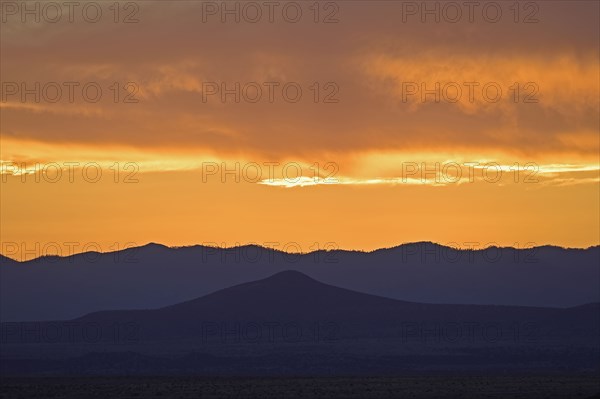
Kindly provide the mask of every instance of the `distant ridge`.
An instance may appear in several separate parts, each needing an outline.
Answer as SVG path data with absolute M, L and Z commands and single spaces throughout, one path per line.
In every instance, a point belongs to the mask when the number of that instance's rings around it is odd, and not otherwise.
M 537 245 L 524 248 L 519 248 L 511 246 L 494 245 L 490 245 L 486 247 L 470 248 L 459 248 L 448 245 L 436 243 L 431 241 L 418 241 L 416 242 L 409 242 L 390 247 L 384 247 L 371 250 L 345 249 L 333 249 L 331 250 L 321 249 L 299 253 L 255 244 L 244 244 L 229 246 L 217 246 L 202 244 L 197 244 L 182 246 L 168 246 L 163 244 L 152 242 L 142 245 L 129 247 L 119 250 L 102 252 L 92 251 L 77 252 L 66 255 L 43 255 L 23 261 L 13 258 L 4 254 L 0 254 L 0 262 L 6 262 L 9 260 L 19 263 L 26 263 L 35 261 L 46 258 L 54 259 L 59 258 L 67 258 L 84 255 L 101 255 L 112 254 L 127 251 L 150 250 L 160 251 L 165 250 L 188 250 L 192 249 L 221 250 L 247 249 L 252 248 L 261 250 L 293 255 L 309 255 L 321 252 L 356 253 L 367 254 L 380 252 L 400 250 L 404 248 L 419 246 L 428 246 L 455 251 L 465 251 L 476 252 L 489 250 L 494 248 L 521 251 L 526 251 L 536 249 L 554 249 L 568 251 L 577 251 L 596 250 L 600 248 L 600 245 L 596 245 L 587 247 L 566 247 L 549 244 Z
M 64 257 L 44 257 L 25 262 L 17 262 L 5 257 L 0 258 L 0 319 L 6 321 L 69 319 L 95 311 L 114 309 L 138 309 L 157 308 L 183 302 L 234 285 L 262 279 L 285 270 L 295 270 L 324 283 L 373 295 L 422 303 L 540 306 L 545 307 L 570 307 L 600 301 L 600 247 L 573 249 L 550 246 L 521 249 L 509 247 L 474 250 L 459 250 L 429 242 L 418 242 L 369 252 L 338 250 L 295 254 L 253 245 L 225 249 L 205 246 L 169 247 L 154 243 L 107 253 L 92 252 Z

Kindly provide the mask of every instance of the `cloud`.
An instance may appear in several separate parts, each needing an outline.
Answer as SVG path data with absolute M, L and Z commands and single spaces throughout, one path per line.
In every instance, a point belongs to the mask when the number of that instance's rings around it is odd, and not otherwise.
M 292 158 L 309 162 L 329 160 L 351 167 L 353 157 L 374 153 L 455 153 L 474 160 L 499 151 L 521 161 L 532 160 L 547 162 L 558 156 L 565 162 L 588 162 L 598 154 L 598 48 L 597 27 L 597 2 L 581 2 L 576 5 L 553 2 L 541 5 L 539 24 L 515 24 L 509 16 L 496 24 L 462 21 L 458 23 L 422 24 L 418 18 L 402 23 L 402 2 L 340 2 L 339 24 L 314 23 L 309 10 L 301 23 L 222 23 L 218 17 L 202 23 L 202 4 L 192 3 L 143 2 L 139 12 L 139 24 L 116 24 L 110 19 L 97 23 L 21 24 L 11 21 L 1 37 L 3 81 L 26 82 L 97 82 L 104 90 L 100 102 L 87 102 L 79 96 L 75 103 L 19 102 L 17 95 L 2 104 L 1 132 L 9 141 L 3 152 L 26 152 L 28 142 L 98 148 L 100 152 L 125 147 L 167 159 L 184 154 L 189 158 L 208 153 L 221 158 L 283 159 Z M 256 103 L 229 95 L 224 103 L 220 93 L 207 97 L 202 85 L 208 82 L 230 88 L 255 83 L 264 88 L 265 82 L 297 83 L 303 90 L 300 102 L 286 101 L 278 88 L 275 101 L 269 101 L 266 94 Z M 465 91 L 459 102 L 421 103 L 417 94 L 402 102 L 402 83 L 409 81 L 433 86 L 457 81 Z M 501 102 L 484 102 L 480 96 L 470 103 L 463 82 L 496 82 L 504 89 Z M 537 103 L 512 103 L 513 83 L 518 82 L 520 100 L 534 89 L 528 82 L 538 86 Z M 135 103 L 124 103 L 130 81 L 135 84 Z M 323 102 L 329 94 L 339 102 Z M 118 83 L 118 102 L 112 88 Z

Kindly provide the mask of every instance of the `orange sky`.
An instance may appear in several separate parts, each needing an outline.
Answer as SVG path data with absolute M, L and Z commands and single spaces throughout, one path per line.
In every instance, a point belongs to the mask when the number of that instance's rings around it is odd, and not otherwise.
M 90 24 L 75 12 L 73 23 L 64 18 L 58 22 L 25 20 L 15 9 L 2 8 L 0 131 L 2 252 L 20 260 L 32 256 L 14 248 L 15 243 L 30 249 L 58 242 L 66 253 L 69 242 L 98 244 L 102 250 L 153 241 L 171 245 L 259 243 L 297 243 L 303 251 L 329 245 L 350 249 L 371 249 L 422 240 L 470 246 L 466 243 L 514 245 L 549 244 L 582 247 L 600 244 L 599 135 L 599 2 L 582 1 L 537 2 L 534 24 L 522 21 L 533 9 L 521 9 L 518 16 L 502 1 L 502 16 L 496 24 L 486 20 L 479 10 L 457 22 L 420 20 L 420 15 L 406 15 L 402 2 L 359 1 L 322 3 L 316 17 L 310 3 L 298 2 L 303 18 L 290 24 L 276 8 L 270 23 L 265 15 L 257 22 L 220 20 L 220 15 L 207 14 L 206 2 L 147 1 L 121 5 L 118 24 L 106 2 L 100 22 Z M 232 93 L 221 97 L 223 87 L 231 89 L 240 86 L 238 103 Z M 103 91 L 97 102 L 90 101 L 96 86 Z M 121 23 L 128 14 L 139 22 Z M 328 15 L 339 22 L 322 23 Z M 294 99 L 299 86 L 303 96 Z

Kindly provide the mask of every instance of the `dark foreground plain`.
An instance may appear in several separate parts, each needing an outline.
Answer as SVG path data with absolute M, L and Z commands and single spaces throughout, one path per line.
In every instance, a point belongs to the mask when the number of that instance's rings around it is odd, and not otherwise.
M 548 308 L 517 306 L 462 305 L 415 303 L 366 294 L 321 283 L 297 271 L 285 271 L 261 280 L 241 284 L 189 301 L 157 309 L 94 312 L 75 319 L 50 322 L 0 323 L 0 375 L 2 379 L 0 398 L 395 398 L 599 398 L 600 391 L 600 302 L 565 308 Z
M 596 374 L 577 374 L 573 375 L 441 375 L 386 377 L 278 378 L 217 378 L 195 377 L 88 377 L 66 378 L 3 378 L 0 390 L 0 396 L 7 399 L 26 398 L 138 398 L 298 398 L 469 398 L 600 398 L 600 377 Z

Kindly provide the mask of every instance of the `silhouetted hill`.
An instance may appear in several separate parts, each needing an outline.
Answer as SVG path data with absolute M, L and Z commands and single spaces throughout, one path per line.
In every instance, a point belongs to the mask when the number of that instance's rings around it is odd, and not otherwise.
M 412 368 L 472 369 L 482 366 L 533 370 L 566 367 L 586 370 L 598 368 L 600 325 L 600 304 L 595 303 L 564 309 L 508 306 L 428 304 L 403 301 L 356 292 L 322 283 L 296 271 L 284 271 L 261 280 L 240 284 L 186 302 L 151 310 L 127 310 L 94 312 L 72 320 L 62 321 L 1 324 L 3 371 L 9 374 L 47 372 L 58 369 L 62 373 L 99 373 L 111 364 L 111 373 L 170 373 L 189 372 L 237 374 L 336 373 L 388 372 Z
M 189 325 L 197 321 L 250 321 L 254 322 L 275 321 L 314 321 L 349 320 L 358 321 L 383 319 L 387 312 L 398 310 L 404 305 L 420 306 L 416 304 L 356 292 L 321 283 L 297 271 L 284 271 L 262 280 L 241 284 L 189 301 L 155 310 L 108 311 L 91 313 L 75 320 L 89 322 L 110 322 L 119 321 L 150 322 L 168 320 L 171 325 L 176 321 Z
M 247 322 L 260 323 L 273 321 L 298 323 L 329 322 L 347 326 L 345 333 L 349 336 L 358 336 L 362 331 L 369 337 L 374 332 L 382 332 L 391 325 L 399 328 L 401 324 L 426 322 L 437 323 L 474 323 L 483 325 L 487 323 L 537 323 L 539 328 L 549 328 L 545 333 L 566 336 L 573 333 L 572 327 L 588 330 L 578 335 L 597 337 L 594 333 L 599 331 L 599 304 L 595 303 L 566 309 L 508 306 L 429 304 L 402 301 L 348 290 L 319 282 L 297 271 L 284 271 L 264 279 L 238 285 L 186 302 L 153 310 L 106 311 L 93 313 L 77 319 L 75 321 L 99 323 L 132 322 L 140 324 L 142 335 L 146 331 L 150 333 L 155 329 L 166 331 L 170 328 L 175 336 L 184 330 L 192 331 L 193 336 L 199 336 L 202 324 L 208 322 Z
M 422 242 L 369 252 L 349 251 L 318 251 L 305 254 L 293 254 L 253 245 L 226 249 L 201 246 L 170 248 L 157 243 L 110 253 L 84 253 L 66 257 L 47 257 L 22 263 L 0 258 L 0 317 L 5 321 L 69 319 L 94 311 L 110 309 L 138 309 L 157 308 L 185 301 L 234 285 L 263 278 L 286 269 L 294 269 L 329 284 L 375 295 L 424 303 L 451 303 L 567 307 L 600 301 L 600 248 L 570 249 L 548 246 L 529 249 L 491 248 L 484 250 L 458 250 L 432 243 Z
M 20 263 L 10 258 L 0 254 L 0 265 L 15 265 Z

